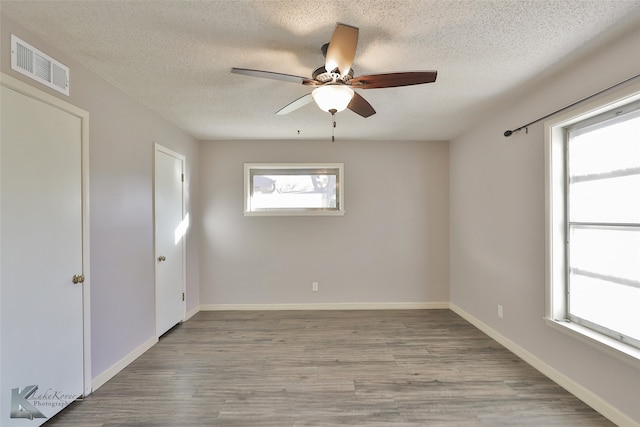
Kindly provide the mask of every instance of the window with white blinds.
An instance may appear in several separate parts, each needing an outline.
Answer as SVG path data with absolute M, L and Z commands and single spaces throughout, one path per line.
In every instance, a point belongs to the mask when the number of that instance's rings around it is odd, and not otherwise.
M 640 102 L 634 102 L 568 126 L 565 135 L 565 193 L 566 319 L 633 346 L 640 348 Z

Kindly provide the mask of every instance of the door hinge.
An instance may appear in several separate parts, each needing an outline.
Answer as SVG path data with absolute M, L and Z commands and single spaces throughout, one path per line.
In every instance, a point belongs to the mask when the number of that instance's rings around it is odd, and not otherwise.
M 184 173 L 182 173 L 181 176 L 181 182 L 184 182 Z
M 183 291 L 182 296 L 182 301 L 185 301 L 185 294 Z

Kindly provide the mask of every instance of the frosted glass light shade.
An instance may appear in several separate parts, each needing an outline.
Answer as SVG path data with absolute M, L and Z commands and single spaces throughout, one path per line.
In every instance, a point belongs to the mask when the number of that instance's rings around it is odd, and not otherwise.
M 354 91 L 350 87 L 342 85 L 328 85 L 324 86 L 320 86 L 312 91 L 312 97 L 320 109 L 327 112 L 334 109 L 337 112 L 343 111 L 349 104 L 354 95 Z

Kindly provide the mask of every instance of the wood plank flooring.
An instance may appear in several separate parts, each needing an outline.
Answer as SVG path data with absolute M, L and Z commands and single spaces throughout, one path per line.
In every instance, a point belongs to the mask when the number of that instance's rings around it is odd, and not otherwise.
M 160 342 L 85 400 L 75 403 L 48 422 L 45 426 L 278 426 L 599 426 L 614 425 L 450 310 L 387 310 L 382 311 L 318 311 L 202 312 L 167 333 Z

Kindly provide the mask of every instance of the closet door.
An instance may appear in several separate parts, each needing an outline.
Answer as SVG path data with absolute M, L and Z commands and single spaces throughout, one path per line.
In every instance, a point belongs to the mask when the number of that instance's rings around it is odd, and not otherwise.
M 184 217 L 183 189 L 184 185 L 184 156 L 156 144 L 155 149 L 155 186 L 154 193 L 155 215 L 156 275 L 156 333 L 158 338 L 184 319 L 185 309 L 185 285 L 184 281 L 185 273 L 185 235 L 188 225 L 188 218 Z
M 1 85 L 0 194 L 0 321 L 0 426 L 39 426 L 83 393 L 84 378 L 83 333 L 83 228 L 82 173 L 82 119 L 58 107 Z

